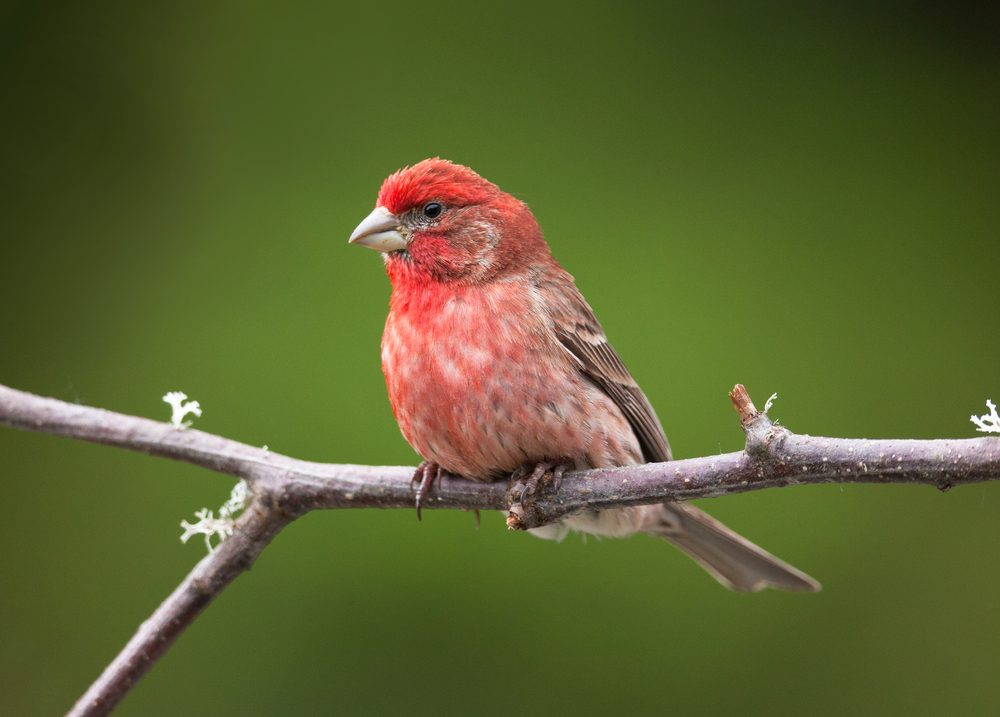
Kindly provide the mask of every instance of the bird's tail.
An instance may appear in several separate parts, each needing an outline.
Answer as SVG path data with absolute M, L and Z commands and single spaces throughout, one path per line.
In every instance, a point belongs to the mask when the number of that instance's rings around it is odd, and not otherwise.
M 684 503 L 667 503 L 643 507 L 643 531 L 666 539 L 681 549 L 702 566 L 723 585 L 735 591 L 754 592 L 768 587 L 790 591 L 818 591 L 821 586 L 817 581 L 756 545 L 697 508 Z

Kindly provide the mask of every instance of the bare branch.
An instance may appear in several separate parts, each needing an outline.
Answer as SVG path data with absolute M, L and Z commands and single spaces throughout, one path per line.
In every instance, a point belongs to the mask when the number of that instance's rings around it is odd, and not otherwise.
M 558 493 L 538 495 L 520 527 L 533 528 L 582 509 L 642 504 L 707 497 L 794 484 L 825 483 L 925 483 L 944 489 L 960 484 L 1000 479 L 1000 440 L 992 437 L 928 440 L 898 440 L 839 439 L 798 435 L 771 423 L 765 414 L 759 413 L 741 385 L 731 393 L 747 435 L 747 451 L 635 466 L 568 473 Z M 316 509 L 351 508 L 413 508 L 412 467 L 368 466 L 307 462 L 192 429 L 178 429 L 166 423 L 68 403 L 0 386 L 0 424 L 101 443 L 180 460 L 248 480 L 256 493 L 265 485 L 283 511 L 294 516 Z M 445 476 L 427 499 L 426 507 L 474 510 L 506 510 L 510 507 L 504 483 L 483 483 Z
M 192 429 L 50 399 L 0 386 L 0 424 L 120 447 L 187 462 L 248 481 L 252 503 L 238 521 L 234 534 L 201 562 L 140 629 L 73 709 L 72 715 L 106 715 L 218 593 L 251 564 L 281 528 L 308 511 L 337 508 L 413 508 L 412 468 L 317 463 L 299 460 Z M 512 503 L 504 483 L 486 483 L 445 476 L 425 500 L 425 508 L 508 511 L 508 524 L 520 530 L 537 527 L 578 511 L 708 497 L 790 485 L 822 483 L 925 483 L 945 490 L 957 485 L 1000 479 L 1000 437 L 929 440 L 880 440 L 827 438 L 793 434 L 757 410 L 743 386 L 738 385 L 729 394 L 747 437 L 745 451 L 668 462 L 566 474 L 559 490 L 534 495 L 530 504 Z
M 139 628 L 122 650 L 68 713 L 68 717 L 94 717 L 108 714 L 218 594 L 240 574 L 251 566 L 259 554 L 292 518 L 276 510 L 257 495 L 238 520 L 234 533 L 200 561 L 176 589 Z

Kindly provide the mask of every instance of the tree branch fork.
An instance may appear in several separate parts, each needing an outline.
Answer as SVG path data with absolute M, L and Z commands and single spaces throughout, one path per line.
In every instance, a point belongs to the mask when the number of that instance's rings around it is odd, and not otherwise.
M 252 564 L 277 533 L 295 519 L 313 510 L 352 508 L 414 508 L 413 467 L 316 463 L 300 460 L 193 429 L 38 396 L 0 385 L 0 425 L 64 436 L 183 461 L 247 481 L 251 498 L 230 536 L 200 562 L 145 623 L 68 714 L 106 715 L 218 593 Z M 505 510 L 509 528 L 522 530 L 538 527 L 579 511 L 710 497 L 782 486 L 823 483 L 911 483 L 932 485 L 943 490 L 959 485 L 1000 479 L 1000 437 L 922 440 L 892 439 L 877 440 L 828 438 L 796 434 L 770 420 L 766 411 L 758 411 L 742 384 L 729 393 L 747 438 L 744 451 L 651 464 L 567 473 L 559 488 L 538 491 L 523 505 L 504 482 L 489 483 L 443 476 L 423 502 L 426 509 Z

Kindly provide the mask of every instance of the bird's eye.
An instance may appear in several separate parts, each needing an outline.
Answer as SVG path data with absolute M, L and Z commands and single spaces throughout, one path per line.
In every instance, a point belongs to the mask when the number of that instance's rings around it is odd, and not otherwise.
M 425 217 L 430 219 L 434 219 L 440 216 L 444 209 L 443 205 L 437 202 L 429 202 L 423 206 L 422 212 Z

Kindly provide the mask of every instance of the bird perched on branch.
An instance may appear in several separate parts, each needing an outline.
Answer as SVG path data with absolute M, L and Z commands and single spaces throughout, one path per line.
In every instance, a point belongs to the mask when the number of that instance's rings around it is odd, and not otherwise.
M 405 439 L 424 460 L 417 472 L 418 502 L 441 470 L 477 481 L 515 476 L 527 500 L 543 479 L 557 481 L 564 470 L 619 466 L 671 460 L 670 448 L 654 409 L 620 359 L 570 275 L 555 260 L 532 213 L 525 204 L 467 168 L 435 157 L 395 172 L 383 182 L 373 211 L 358 225 L 349 242 L 381 251 L 392 286 L 390 309 L 382 340 L 382 364 L 392 408 Z M 738 591 L 755 591 L 767 587 L 789 590 L 818 590 L 818 583 L 687 503 L 666 504 L 587 511 L 532 531 L 541 537 L 559 539 L 571 530 L 617 538 L 640 532 L 663 537 L 681 548 L 725 586 Z

